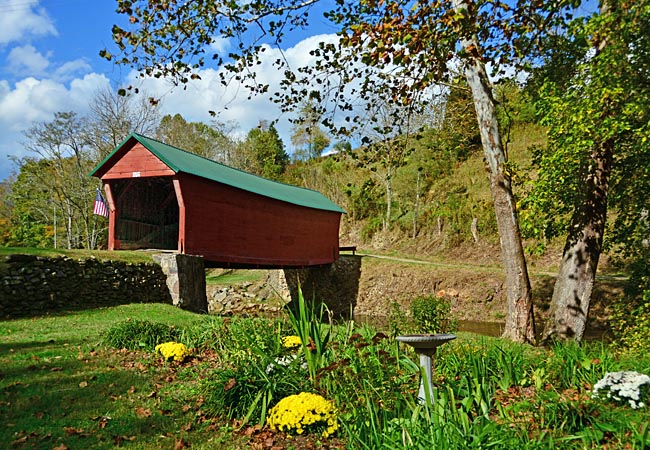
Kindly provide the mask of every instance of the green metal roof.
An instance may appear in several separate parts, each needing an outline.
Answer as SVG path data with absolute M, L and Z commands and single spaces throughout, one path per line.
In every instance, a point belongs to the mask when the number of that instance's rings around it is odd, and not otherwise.
M 119 145 L 102 161 L 93 170 L 89 175 L 94 176 L 104 164 L 127 143 L 129 139 L 134 138 L 176 173 L 183 172 L 228 185 L 240 189 L 274 199 L 298 205 L 316 209 L 345 213 L 340 207 L 319 192 L 270 180 L 239 170 L 147 137 L 132 132 L 123 142 Z

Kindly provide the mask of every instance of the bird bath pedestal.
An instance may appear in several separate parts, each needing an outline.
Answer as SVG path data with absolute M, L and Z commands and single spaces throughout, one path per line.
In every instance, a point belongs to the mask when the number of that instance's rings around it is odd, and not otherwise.
M 455 334 L 440 334 L 425 334 L 403 335 L 396 337 L 397 341 L 405 343 L 413 347 L 415 351 L 420 357 L 420 365 L 423 370 L 423 376 L 421 377 L 420 386 L 418 397 L 423 400 L 426 398 L 425 387 L 425 382 L 430 396 L 433 392 L 432 375 L 432 357 L 435 355 L 437 347 L 456 338 Z

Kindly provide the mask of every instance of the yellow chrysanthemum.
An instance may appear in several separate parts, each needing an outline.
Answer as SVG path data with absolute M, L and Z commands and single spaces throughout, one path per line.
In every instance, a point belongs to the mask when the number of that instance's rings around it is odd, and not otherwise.
M 295 335 L 290 335 L 292 336 L 288 336 L 284 337 L 282 341 L 285 348 L 292 349 L 302 346 L 302 342 L 300 337 Z
M 323 437 L 328 437 L 338 429 L 337 412 L 333 402 L 327 400 L 321 396 L 316 394 L 302 392 L 302 393 L 289 396 L 283 399 L 270 411 L 267 422 L 272 430 L 285 431 L 291 433 L 302 434 L 306 432 L 315 431 L 320 432 Z
M 190 352 L 185 345 L 181 343 L 171 342 L 160 344 L 155 347 L 155 351 L 159 353 L 167 360 L 183 361 L 190 353 Z

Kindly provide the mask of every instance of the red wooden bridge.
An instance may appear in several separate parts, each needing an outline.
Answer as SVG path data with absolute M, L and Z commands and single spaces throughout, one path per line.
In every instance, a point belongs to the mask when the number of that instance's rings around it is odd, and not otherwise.
M 132 133 L 89 174 L 102 179 L 109 209 L 108 250 L 148 248 L 173 250 L 190 255 L 202 255 L 207 266 L 228 267 L 304 267 L 333 263 L 339 256 L 339 226 L 342 209 L 318 192 L 269 180 L 241 171 L 138 134 Z

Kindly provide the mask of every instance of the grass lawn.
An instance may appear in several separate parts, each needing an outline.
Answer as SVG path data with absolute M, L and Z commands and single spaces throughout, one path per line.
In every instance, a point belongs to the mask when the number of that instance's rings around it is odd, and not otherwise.
M 100 345 L 102 333 L 117 322 L 144 319 L 181 326 L 203 321 L 205 317 L 189 313 L 172 306 L 159 304 L 138 304 L 31 319 L 0 322 L 0 443 L 0 447 L 22 449 L 57 449 L 113 448 L 117 445 L 146 449 L 174 448 L 177 443 L 187 441 L 187 434 L 192 431 L 193 448 L 232 448 L 238 437 L 229 432 L 222 434 L 209 423 L 204 423 L 196 430 L 199 405 L 186 403 L 174 387 L 179 383 L 173 365 L 164 363 L 150 352 L 125 352 L 107 349 Z M 192 380 L 185 380 L 183 391 L 191 389 Z M 223 437 L 228 444 L 220 445 Z
M 152 256 L 153 252 L 143 251 L 128 251 L 124 250 L 116 251 L 77 249 L 67 250 L 69 249 L 53 249 L 49 248 L 45 249 L 30 247 L 0 247 L 0 257 L 16 254 L 22 254 L 47 257 L 67 256 L 73 259 L 84 259 L 93 257 L 102 260 L 114 260 L 134 263 L 153 263 Z
M 251 269 L 241 270 L 228 270 L 224 271 L 220 269 L 216 271 L 208 269 L 206 277 L 206 284 L 225 285 L 229 286 L 244 283 L 253 283 L 261 280 L 269 271 Z

